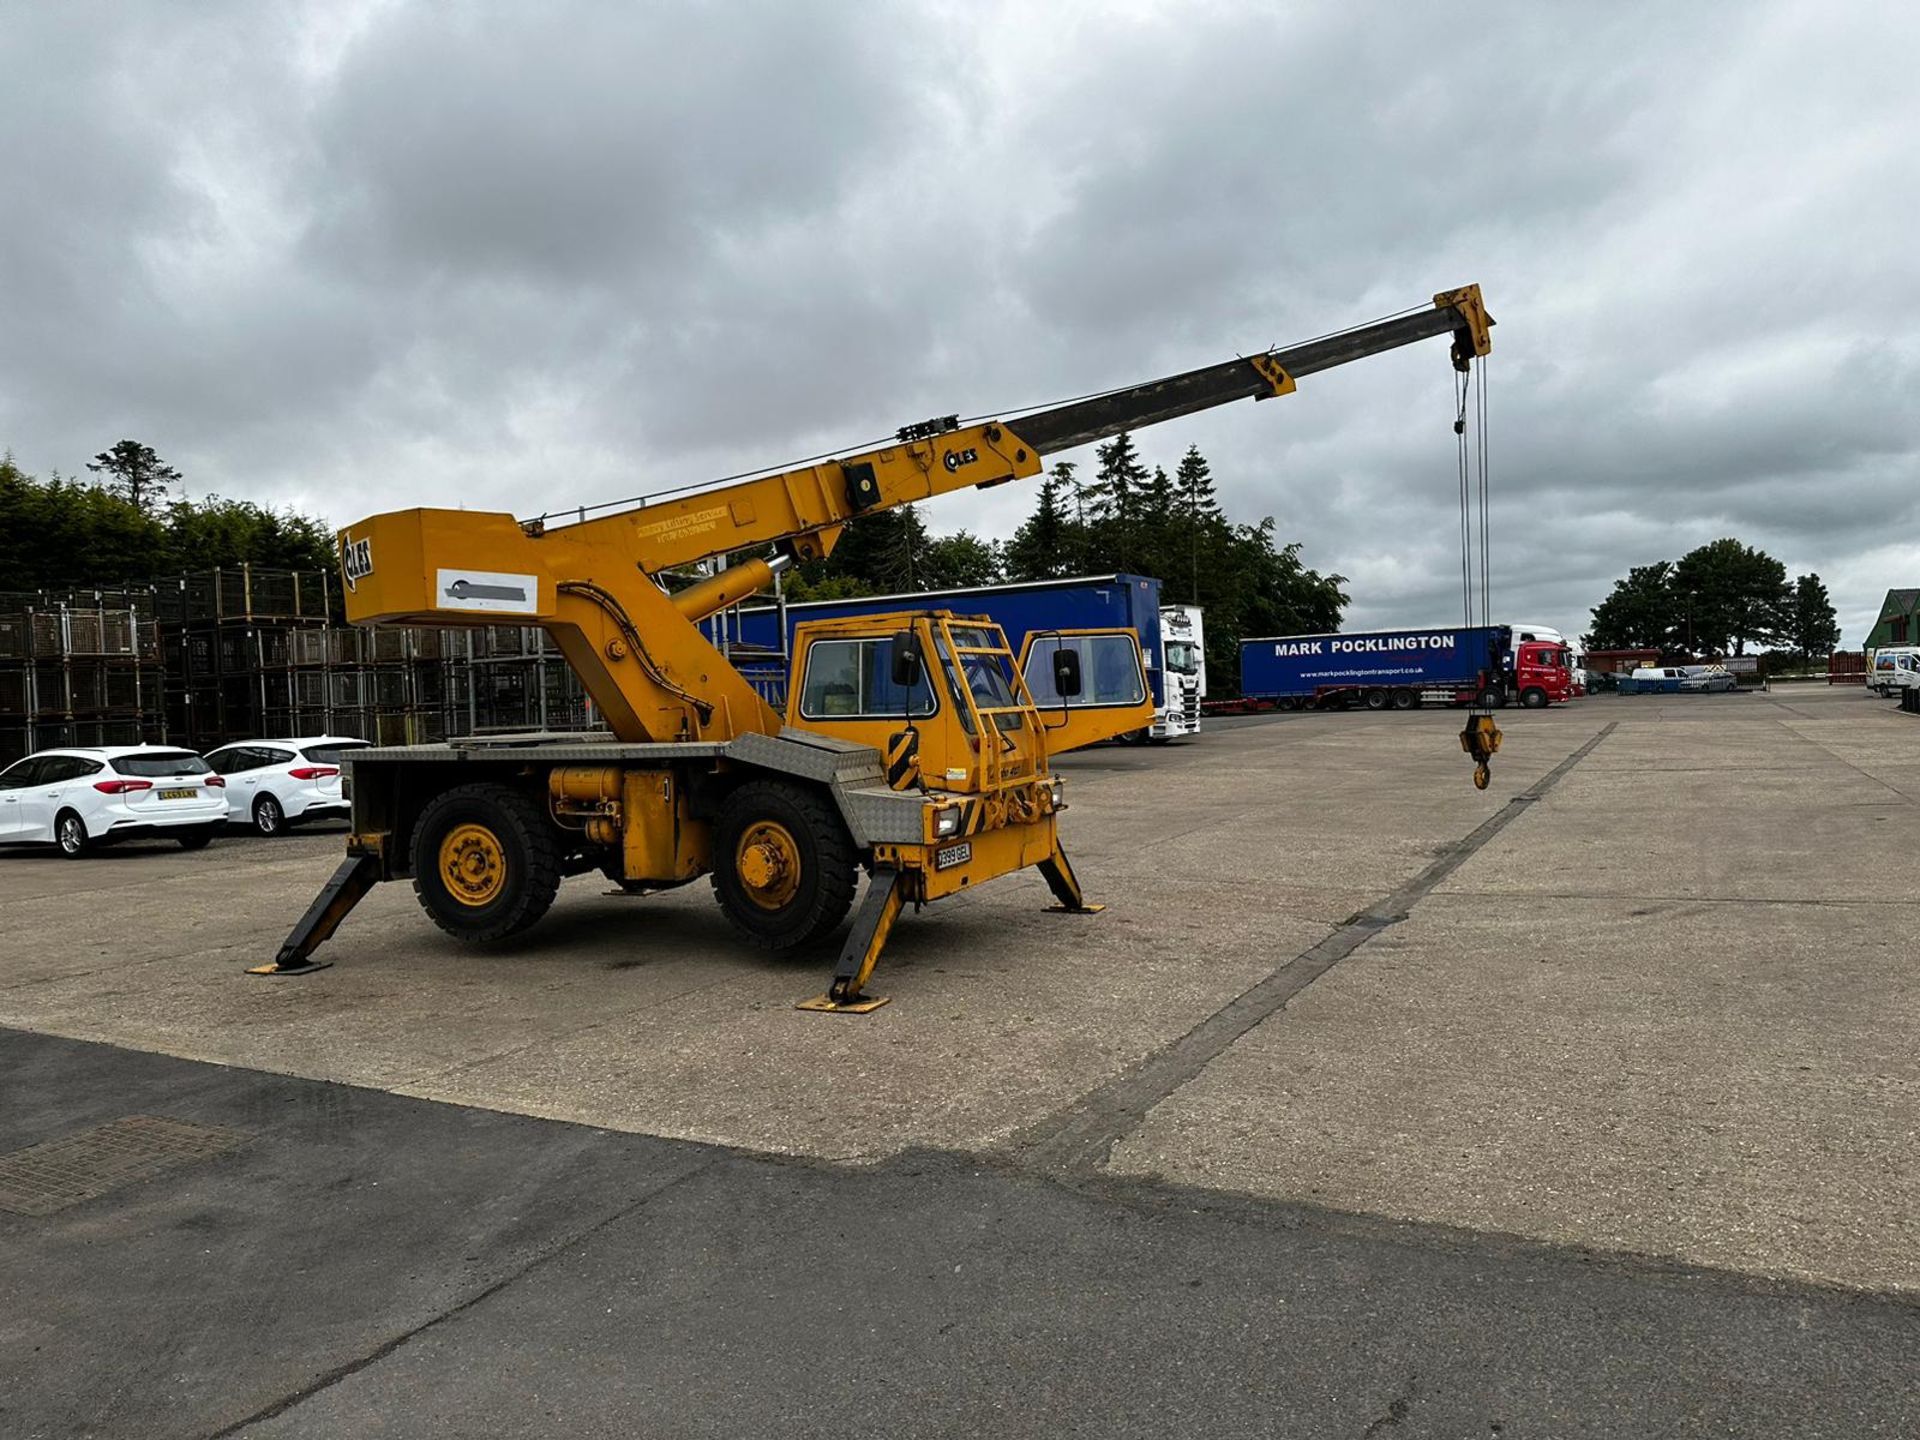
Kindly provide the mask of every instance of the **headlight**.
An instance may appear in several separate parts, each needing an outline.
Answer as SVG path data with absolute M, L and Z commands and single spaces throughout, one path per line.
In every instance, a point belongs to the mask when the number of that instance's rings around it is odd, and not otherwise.
M 1052 803 L 1057 808 L 1064 804 L 1064 782 L 1061 777 L 1053 776 L 1048 781 Z
M 936 838 L 948 837 L 959 833 L 961 821 L 961 809 L 957 806 L 947 806 L 936 809 L 934 819 L 934 829 Z

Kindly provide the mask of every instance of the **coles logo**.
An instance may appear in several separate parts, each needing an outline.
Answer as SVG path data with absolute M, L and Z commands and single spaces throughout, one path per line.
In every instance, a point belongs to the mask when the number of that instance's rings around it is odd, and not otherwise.
M 343 580 L 349 592 L 356 589 L 358 581 L 370 575 L 373 570 L 370 537 L 357 540 L 343 536 L 341 554 L 341 567 Z

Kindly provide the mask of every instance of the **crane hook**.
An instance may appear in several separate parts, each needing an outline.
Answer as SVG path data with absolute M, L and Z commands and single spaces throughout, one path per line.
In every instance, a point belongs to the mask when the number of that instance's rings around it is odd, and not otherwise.
M 1503 736 L 1491 714 L 1471 715 L 1460 735 L 1461 748 L 1476 762 L 1472 781 L 1477 789 L 1486 790 L 1490 782 L 1490 758 L 1499 749 Z

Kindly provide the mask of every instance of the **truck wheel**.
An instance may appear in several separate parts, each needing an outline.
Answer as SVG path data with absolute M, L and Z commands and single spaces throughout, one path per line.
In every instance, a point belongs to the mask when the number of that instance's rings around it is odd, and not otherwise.
M 1386 689 L 1379 687 L 1368 688 L 1365 693 L 1364 702 L 1367 709 L 1376 711 L 1386 709 L 1389 703 L 1389 695 Z
M 1392 695 L 1392 707 L 1397 710 L 1409 710 L 1418 708 L 1419 702 L 1419 696 L 1417 692 L 1411 689 L 1402 688 L 1394 691 Z
M 857 868 L 853 842 L 837 810 L 821 791 L 783 780 L 762 778 L 740 786 L 722 803 L 714 831 L 712 882 L 717 901 L 733 926 L 755 944 L 770 950 L 790 950 L 807 944 L 839 926 L 852 904 Z
M 1503 686 L 1493 685 L 1483 690 L 1478 697 L 1477 703 L 1480 708 L 1505 708 L 1508 703 L 1508 695 Z
M 1522 692 L 1521 700 L 1524 708 L 1545 708 L 1549 702 L 1546 693 L 1538 687 L 1530 687 Z
M 412 854 L 415 892 L 423 908 L 441 929 L 475 944 L 496 941 L 524 931 L 544 914 L 555 898 L 563 870 L 559 839 L 541 807 L 528 796 L 505 785 L 484 782 L 458 786 L 433 799 L 425 808 L 416 827 Z

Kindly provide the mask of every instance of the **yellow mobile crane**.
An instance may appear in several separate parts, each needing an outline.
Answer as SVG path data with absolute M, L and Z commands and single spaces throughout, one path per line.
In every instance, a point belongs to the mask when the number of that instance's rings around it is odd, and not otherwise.
M 1315 340 L 1013 417 L 962 426 L 955 416 L 903 428 L 888 446 L 561 526 L 494 513 L 414 508 L 352 523 L 338 535 L 348 619 L 420 626 L 539 625 L 553 638 L 603 715 L 610 734 L 501 736 L 359 751 L 351 757 L 352 828 L 344 861 L 261 974 L 295 975 L 323 968 L 310 957 L 376 882 L 410 877 L 423 908 L 447 932 L 475 943 L 522 932 L 548 910 L 563 876 L 598 870 L 636 894 L 710 876 L 721 910 L 751 942 L 790 951 L 834 931 L 851 907 L 860 868 L 872 878 L 827 992 L 805 1008 L 864 1011 L 885 1002 L 862 991 L 904 905 L 920 905 L 1032 865 L 1065 912 L 1091 912 L 1056 833 L 1064 792 L 1049 755 L 1149 724 L 1153 707 L 1133 631 L 1038 633 L 1015 658 L 996 624 L 936 611 L 804 624 L 795 635 L 784 714 L 773 709 L 698 623 L 762 590 L 789 564 L 829 554 L 847 521 L 865 513 L 1039 474 L 1045 456 L 1236 400 L 1290 394 L 1298 378 L 1425 339 L 1450 335 L 1457 370 L 1490 351 L 1489 319 L 1476 285 L 1408 313 Z M 664 572 L 762 547 L 768 551 L 670 595 L 656 578 Z

